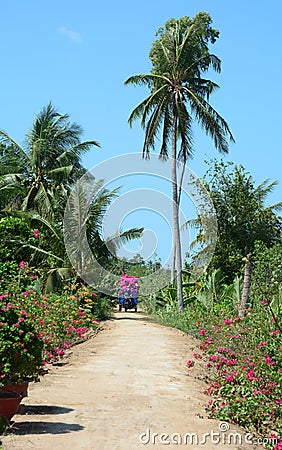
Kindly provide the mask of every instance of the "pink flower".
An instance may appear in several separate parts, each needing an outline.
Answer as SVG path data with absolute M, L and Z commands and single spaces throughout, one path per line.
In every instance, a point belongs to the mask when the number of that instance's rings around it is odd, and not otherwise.
M 194 365 L 194 361 L 192 360 L 188 360 L 186 364 L 188 368 L 189 367 L 193 367 Z
M 263 341 L 259 343 L 258 346 L 261 347 L 262 347 L 267 345 L 267 342 L 265 341 Z
M 218 352 L 225 353 L 229 353 L 229 349 L 226 347 L 219 347 L 217 348 Z
M 227 318 L 224 319 L 224 324 L 227 325 L 228 325 L 232 324 L 232 320 Z
M 274 337 L 278 335 L 280 332 L 277 328 L 276 330 L 273 330 L 269 332 L 274 336 Z
M 219 357 L 218 355 L 211 355 L 209 358 L 210 361 L 213 362 L 218 361 Z
M 259 380 L 259 377 L 256 376 L 254 371 L 250 370 L 246 373 L 246 377 L 249 381 L 258 380 Z
M 265 357 L 265 359 L 264 359 L 266 364 L 271 365 L 271 366 L 275 365 L 275 361 L 270 357 Z
M 206 331 L 206 328 L 201 328 L 200 332 L 199 330 L 199 335 L 205 335 Z
M 20 261 L 19 266 L 18 265 L 19 270 L 28 268 L 28 262 L 24 261 Z
M 33 232 L 35 238 L 38 239 L 40 237 L 40 233 L 38 229 L 34 229 Z

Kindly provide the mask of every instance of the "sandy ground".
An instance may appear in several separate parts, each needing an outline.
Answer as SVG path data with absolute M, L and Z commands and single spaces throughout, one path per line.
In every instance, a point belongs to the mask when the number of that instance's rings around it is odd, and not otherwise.
M 54 366 L 47 375 L 43 377 L 40 383 L 31 383 L 29 390 L 29 396 L 21 402 L 25 405 L 22 412 L 14 416 L 11 430 L 3 439 L 3 450 L 53 450 L 57 449 L 114 450 L 181 448 L 216 450 L 250 450 L 262 448 L 251 441 L 245 430 L 241 430 L 223 422 L 208 419 L 203 405 L 210 399 L 203 393 L 206 386 L 201 375 L 202 371 L 200 360 L 190 370 L 186 366 L 186 361 L 192 358 L 197 342 L 180 331 L 162 326 L 153 322 L 143 312 L 116 312 L 113 319 L 106 322 L 104 328 L 96 337 L 74 347 L 69 355 L 60 366 Z

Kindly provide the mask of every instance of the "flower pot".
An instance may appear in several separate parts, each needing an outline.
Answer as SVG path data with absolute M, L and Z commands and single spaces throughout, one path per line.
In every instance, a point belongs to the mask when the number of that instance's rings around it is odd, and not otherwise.
M 10 396 L 4 396 L 0 396 L 0 416 L 4 417 L 7 421 L 10 421 L 13 416 L 17 413 L 22 397 L 18 394 L 15 393 L 14 395 L 10 394 Z
M 22 398 L 25 397 L 27 397 L 28 385 L 29 384 L 26 380 L 25 382 L 11 383 L 10 382 L 5 384 L 3 388 L 0 391 L 0 392 L 7 393 L 15 393 L 19 394 Z

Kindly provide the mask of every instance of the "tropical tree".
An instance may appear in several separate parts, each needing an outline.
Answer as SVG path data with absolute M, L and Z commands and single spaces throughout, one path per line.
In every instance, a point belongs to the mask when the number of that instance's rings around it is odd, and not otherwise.
M 282 201 L 272 205 L 267 205 L 267 198 L 277 185 L 277 181 L 271 181 L 267 179 L 256 185 L 252 176 L 243 166 L 228 162 L 214 160 L 208 163 L 210 167 L 204 177 L 204 181 L 209 192 L 216 211 L 218 228 L 216 247 L 210 266 L 210 270 L 220 268 L 224 274 L 226 282 L 231 283 L 236 275 L 242 275 L 245 262 L 249 266 L 247 255 L 252 254 L 257 241 L 263 242 L 269 248 L 281 241 L 282 221 L 279 212 L 282 208 Z
M 98 141 L 81 142 L 82 129 L 77 123 L 70 123 L 68 114 L 60 115 L 50 103 L 37 116 L 31 129 L 27 134 L 24 146 L 21 146 L 6 133 L 0 130 L 0 203 L 4 219 L 0 232 L 5 247 L 16 249 L 15 262 L 24 253 L 30 264 L 42 267 L 42 277 L 46 291 L 52 291 L 61 284 L 62 280 L 76 276 L 65 247 L 66 231 L 63 227 L 67 200 L 77 184 L 83 187 L 81 183 L 76 183 L 87 171 L 81 164 L 81 156 L 94 146 L 99 147 Z M 143 229 L 137 228 L 118 232 L 113 236 L 104 239 L 102 233 L 102 224 L 105 213 L 113 198 L 117 195 L 117 191 L 109 191 L 102 188 L 103 181 L 97 182 L 91 176 L 89 193 L 83 191 L 71 197 L 75 200 L 72 205 L 71 217 L 81 224 L 82 230 L 70 226 L 67 231 L 74 242 L 76 252 L 81 233 L 93 255 L 102 265 L 110 266 L 115 258 L 117 248 L 124 242 L 141 236 Z M 3 232 L 6 222 L 10 224 L 11 233 Z M 24 223 L 26 233 L 21 232 Z
M 85 196 L 86 192 L 73 190 L 69 198 L 69 204 L 67 209 L 69 213 L 69 218 L 62 227 L 61 215 L 57 214 L 52 221 L 48 220 L 35 211 L 18 211 L 10 214 L 17 216 L 9 220 L 21 220 L 24 224 L 29 223 L 31 229 L 36 227 L 35 239 L 9 239 L 4 242 L 9 245 L 17 245 L 17 251 L 25 252 L 26 257 L 30 256 L 27 261 L 32 265 L 43 267 L 41 271 L 43 290 L 51 292 L 62 287 L 62 282 L 69 279 L 74 279 L 83 275 L 87 261 L 83 260 L 85 245 L 89 248 L 92 256 L 97 260 L 102 267 L 110 267 L 115 264 L 116 250 L 121 244 L 133 239 L 142 237 L 143 228 L 135 228 L 126 230 L 106 239 L 103 238 L 102 227 L 103 220 L 106 210 L 117 194 L 117 190 L 109 191 L 101 187 L 102 181 L 92 184 L 90 196 Z M 69 247 L 78 255 L 81 264 L 76 264 L 77 275 L 72 265 L 73 257 L 70 258 Z M 65 246 L 66 238 L 72 245 Z
M 117 250 L 121 245 L 130 240 L 141 237 L 143 232 L 143 228 L 135 228 L 124 231 L 118 230 L 113 236 L 103 237 L 103 221 L 106 210 L 112 199 L 116 197 L 117 193 L 117 189 L 110 191 L 103 188 L 103 180 L 94 183 L 95 178 L 89 173 L 86 173 L 84 177 L 74 187 L 69 197 L 65 211 L 64 222 L 64 240 L 68 257 L 77 270 L 78 274 L 92 284 L 94 283 L 98 285 L 108 272 L 112 272 L 116 264 L 116 254 Z
M 5 132 L 0 129 L 0 143 L 2 150 L 0 157 L 0 185 L 1 193 L 10 192 L 8 201 L 5 206 L 5 210 L 13 210 L 18 209 L 26 211 L 31 210 L 36 211 L 48 219 L 54 215 L 54 208 L 63 210 L 61 202 L 66 196 L 72 183 L 85 172 L 81 164 L 81 156 L 94 146 L 99 147 L 98 142 L 94 141 L 80 142 L 82 130 L 78 124 L 70 122 L 68 114 L 61 114 L 49 103 L 37 116 L 30 131 L 26 135 L 25 144 L 21 146 Z M 7 195 L 3 200 L 8 199 Z
M 178 19 L 170 19 L 157 33 L 157 38 L 151 47 L 150 56 L 152 67 L 150 73 L 132 76 L 126 80 L 125 84 L 146 86 L 150 91 L 149 95 L 130 113 L 129 122 L 131 126 L 134 120 L 141 119 L 141 124 L 145 131 L 145 136 L 143 150 L 143 157 L 149 157 L 150 150 L 155 148 L 155 143 L 161 129 L 162 131 L 160 153 L 160 157 L 166 159 L 169 154 L 168 148 L 171 144 L 171 173 L 173 208 L 173 219 L 174 231 L 173 236 L 175 253 L 178 306 L 179 312 L 183 311 L 182 272 L 181 246 L 179 224 L 179 212 L 182 176 L 178 174 L 177 165 L 178 157 L 182 162 L 183 169 L 187 161 L 193 154 L 193 138 L 192 125 L 193 121 L 198 122 L 209 136 L 213 139 L 216 149 L 224 153 L 228 152 L 228 140 L 234 140 L 231 132 L 227 123 L 209 103 L 209 97 L 219 87 L 216 83 L 202 76 L 211 68 L 220 73 L 221 63 L 219 58 L 209 52 L 209 44 L 214 43 L 220 33 L 211 27 L 212 20 L 208 14 L 201 12 L 193 18 L 185 17 Z M 180 148 L 177 150 L 177 141 L 180 141 Z

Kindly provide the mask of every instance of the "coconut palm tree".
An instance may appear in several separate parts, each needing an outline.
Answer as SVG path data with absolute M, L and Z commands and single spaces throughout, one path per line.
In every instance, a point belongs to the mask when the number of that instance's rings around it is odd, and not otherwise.
M 24 218 L 39 229 L 42 236 L 38 241 L 38 245 L 23 244 L 23 248 L 29 248 L 33 253 L 30 263 L 37 265 L 45 266 L 45 291 L 52 292 L 56 286 L 60 286 L 63 280 L 76 277 L 72 262 L 76 261 L 75 268 L 79 277 L 86 270 L 87 262 L 89 255 L 96 260 L 104 267 L 111 267 L 114 261 L 118 247 L 128 241 L 142 236 L 143 228 L 135 228 L 120 232 L 113 236 L 103 239 L 103 220 L 107 209 L 112 201 L 117 195 L 117 190 L 109 191 L 102 187 L 103 181 L 96 182 L 92 180 L 91 187 L 77 184 L 70 194 L 65 212 L 65 219 L 63 228 L 60 212 L 51 222 L 35 211 L 18 211 L 11 214 Z
M 211 19 L 206 13 L 200 13 L 193 19 L 186 17 L 177 20 L 172 19 L 156 34 L 160 36 L 154 43 L 150 53 L 152 64 L 151 73 L 132 76 L 125 81 L 126 86 L 130 84 L 149 87 L 150 93 L 130 114 L 129 121 L 131 127 L 134 120 L 141 119 L 141 124 L 145 131 L 145 136 L 142 155 L 149 158 L 150 150 L 155 148 L 155 142 L 162 129 L 160 157 L 167 158 L 169 153 L 168 148 L 171 144 L 171 173 L 173 208 L 173 217 L 174 231 L 173 235 L 176 261 L 178 302 L 179 313 L 183 310 L 181 247 L 179 225 L 179 212 L 181 185 L 178 180 L 177 165 L 177 158 L 180 157 L 184 168 L 188 158 L 193 156 L 193 141 L 192 124 L 193 120 L 199 123 L 208 135 L 213 139 L 216 149 L 224 153 L 228 152 L 228 139 L 235 141 L 227 123 L 209 103 L 209 97 L 218 88 L 217 84 L 201 76 L 211 68 L 220 73 L 221 62 L 219 58 L 209 52 L 208 47 L 209 41 L 214 42 L 219 33 L 210 27 Z M 177 140 L 179 140 L 181 149 L 177 150 Z
M 80 160 L 81 156 L 94 146 L 99 147 L 98 142 L 94 141 L 80 142 L 82 130 L 78 124 L 70 122 L 67 114 L 61 115 L 50 103 L 43 108 L 33 123 L 31 130 L 27 133 L 25 142 L 22 147 L 5 132 L 0 129 L 0 143 L 6 150 L 6 154 L 0 156 L 0 167 L 4 161 L 6 163 L 0 174 L 0 188 L 10 190 L 15 195 L 11 195 L 5 209 L 10 210 L 18 209 L 26 211 L 33 210 L 48 218 L 54 216 L 54 211 L 63 194 L 67 194 L 72 183 L 84 173 Z M 6 156 L 8 153 L 11 157 L 9 163 Z

